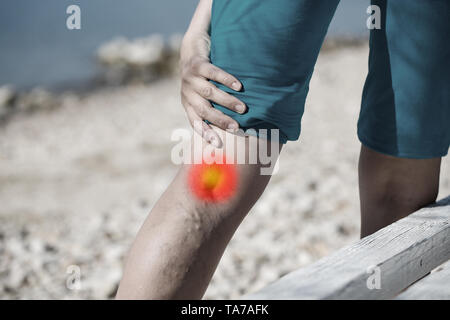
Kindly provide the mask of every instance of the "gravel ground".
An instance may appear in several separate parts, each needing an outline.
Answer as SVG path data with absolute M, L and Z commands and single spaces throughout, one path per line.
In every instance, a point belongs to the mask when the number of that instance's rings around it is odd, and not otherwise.
M 146 85 L 135 85 L 100 89 L 81 95 L 66 93 L 60 96 L 60 106 L 53 110 L 36 112 L 30 115 L 16 115 L 0 129 L 0 298 L 5 299 L 105 299 L 113 297 L 120 279 L 125 255 L 140 225 L 153 205 L 176 173 L 177 166 L 170 162 L 171 134 L 175 128 L 189 128 L 179 101 L 179 80 L 172 78 Z M 289 143 L 282 153 L 279 172 L 273 178 L 265 192 L 236 233 L 225 253 L 205 297 L 209 299 L 239 298 L 243 294 L 255 291 L 288 272 L 312 262 L 358 239 L 359 227 L 359 206 L 356 169 L 359 150 L 356 128 L 361 92 L 367 68 L 367 45 L 335 50 L 321 54 L 312 82 L 304 118 L 302 135 L 298 142 Z M 450 194 L 450 161 L 445 157 L 442 169 L 440 198 Z

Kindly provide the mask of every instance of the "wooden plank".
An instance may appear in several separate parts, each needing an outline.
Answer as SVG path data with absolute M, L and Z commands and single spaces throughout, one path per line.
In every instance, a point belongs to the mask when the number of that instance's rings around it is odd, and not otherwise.
M 396 222 L 363 239 L 352 245 L 346 247 L 306 267 L 293 272 L 264 288 L 260 291 L 243 297 L 243 299 L 387 299 L 392 298 L 401 291 L 450 258 L 450 196 L 431 206 L 424 208 L 403 219 Z M 380 289 L 372 288 L 378 278 L 380 282 Z M 368 287 L 369 281 L 372 285 Z
M 436 300 L 450 300 L 450 260 L 439 267 L 431 273 L 431 274 L 420 280 L 411 286 L 405 291 L 396 297 L 396 299 L 403 300 L 421 300 L 425 299 Z

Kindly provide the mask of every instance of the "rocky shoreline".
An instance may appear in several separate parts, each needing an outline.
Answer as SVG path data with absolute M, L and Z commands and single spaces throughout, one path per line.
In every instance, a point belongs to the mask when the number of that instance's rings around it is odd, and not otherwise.
M 166 39 L 157 33 L 147 37 L 128 39 L 121 37 L 112 40 L 100 46 L 95 55 L 96 60 L 103 71 L 93 79 L 89 80 L 89 84 L 79 85 L 83 88 L 82 92 L 74 88 L 66 88 L 62 90 L 55 90 L 38 86 L 27 90 L 16 90 L 13 85 L 6 85 L 0 86 L 0 124 L 6 121 L 16 113 L 30 113 L 38 111 L 50 111 L 59 106 L 66 96 L 79 95 L 110 86 L 116 87 L 130 85 L 148 84 L 165 78 L 177 76 L 179 69 L 178 64 L 182 35 L 174 34 Z M 362 38 L 341 37 L 326 39 L 321 52 L 329 52 L 343 48 L 358 48 L 366 45 L 366 40 Z

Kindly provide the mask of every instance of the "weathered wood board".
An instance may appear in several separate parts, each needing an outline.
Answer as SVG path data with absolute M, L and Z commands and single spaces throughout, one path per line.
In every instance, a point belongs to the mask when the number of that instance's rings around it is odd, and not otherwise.
M 424 208 L 401 220 L 387 227 L 308 266 L 293 272 L 255 293 L 243 297 L 243 299 L 387 299 L 394 298 L 397 294 L 441 264 L 450 259 L 450 196 L 431 206 Z
M 450 260 L 444 264 L 440 266 L 429 275 L 415 283 L 397 297 L 396 299 L 409 300 L 421 300 L 425 299 L 440 300 L 450 300 Z

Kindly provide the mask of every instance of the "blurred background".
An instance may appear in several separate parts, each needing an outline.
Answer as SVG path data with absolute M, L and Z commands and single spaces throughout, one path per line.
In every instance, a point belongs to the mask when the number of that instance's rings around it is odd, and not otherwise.
M 35 86 L 59 87 L 73 85 L 77 82 L 92 78 L 100 71 L 95 59 L 95 52 L 102 44 L 118 37 L 132 38 L 145 37 L 157 33 L 167 38 L 174 34 L 183 34 L 188 25 L 198 0 L 167 0 L 163 1 L 151 0 L 133 0 L 126 2 L 118 0 L 45 0 L 37 2 L 32 0 L 5 0 L 0 3 L 0 39 L 2 46 L 0 53 L 0 84 L 13 84 L 20 88 L 28 88 Z M 365 10 L 367 1 L 347 0 L 341 4 L 330 31 L 332 35 L 360 36 L 365 34 Z M 73 3 L 81 7 L 82 30 L 74 31 L 66 29 L 66 8 Z
M 0 7 L 0 299 L 108 299 L 114 297 L 121 276 L 125 255 L 139 227 L 153 205 L 176 173 L 177 166 L 170 162 L 170 150 L 176 143 L 169 139 L 176 128 L 189 128 L 179 97 L 180 87 L 177 66 L 180 41 L 194 11 L 198 0 L 132 0 L 128 1 L 110 0 L 2 0 Z M 258 289 L 288 272 L 314 261 L 359 238 L 359 206 L 356 170 L 360 145 L 356 136 L 356 125 L 362 88 L 367 70 L 368 49 L 366 24 L 368 0 L 342 0 L 331 26 L 315 70 L 302 124 L 302 136 L 298 142 L 288 144 L 280 158 L 280 170 L 233 238 L 206 294 L 206 299 L 235 298 Z M 73 3 L 81 7 L 81 30 L 67 30 L 67 7 Z M 450 193 L 449 159 L 443 160 L 440 198 Z

